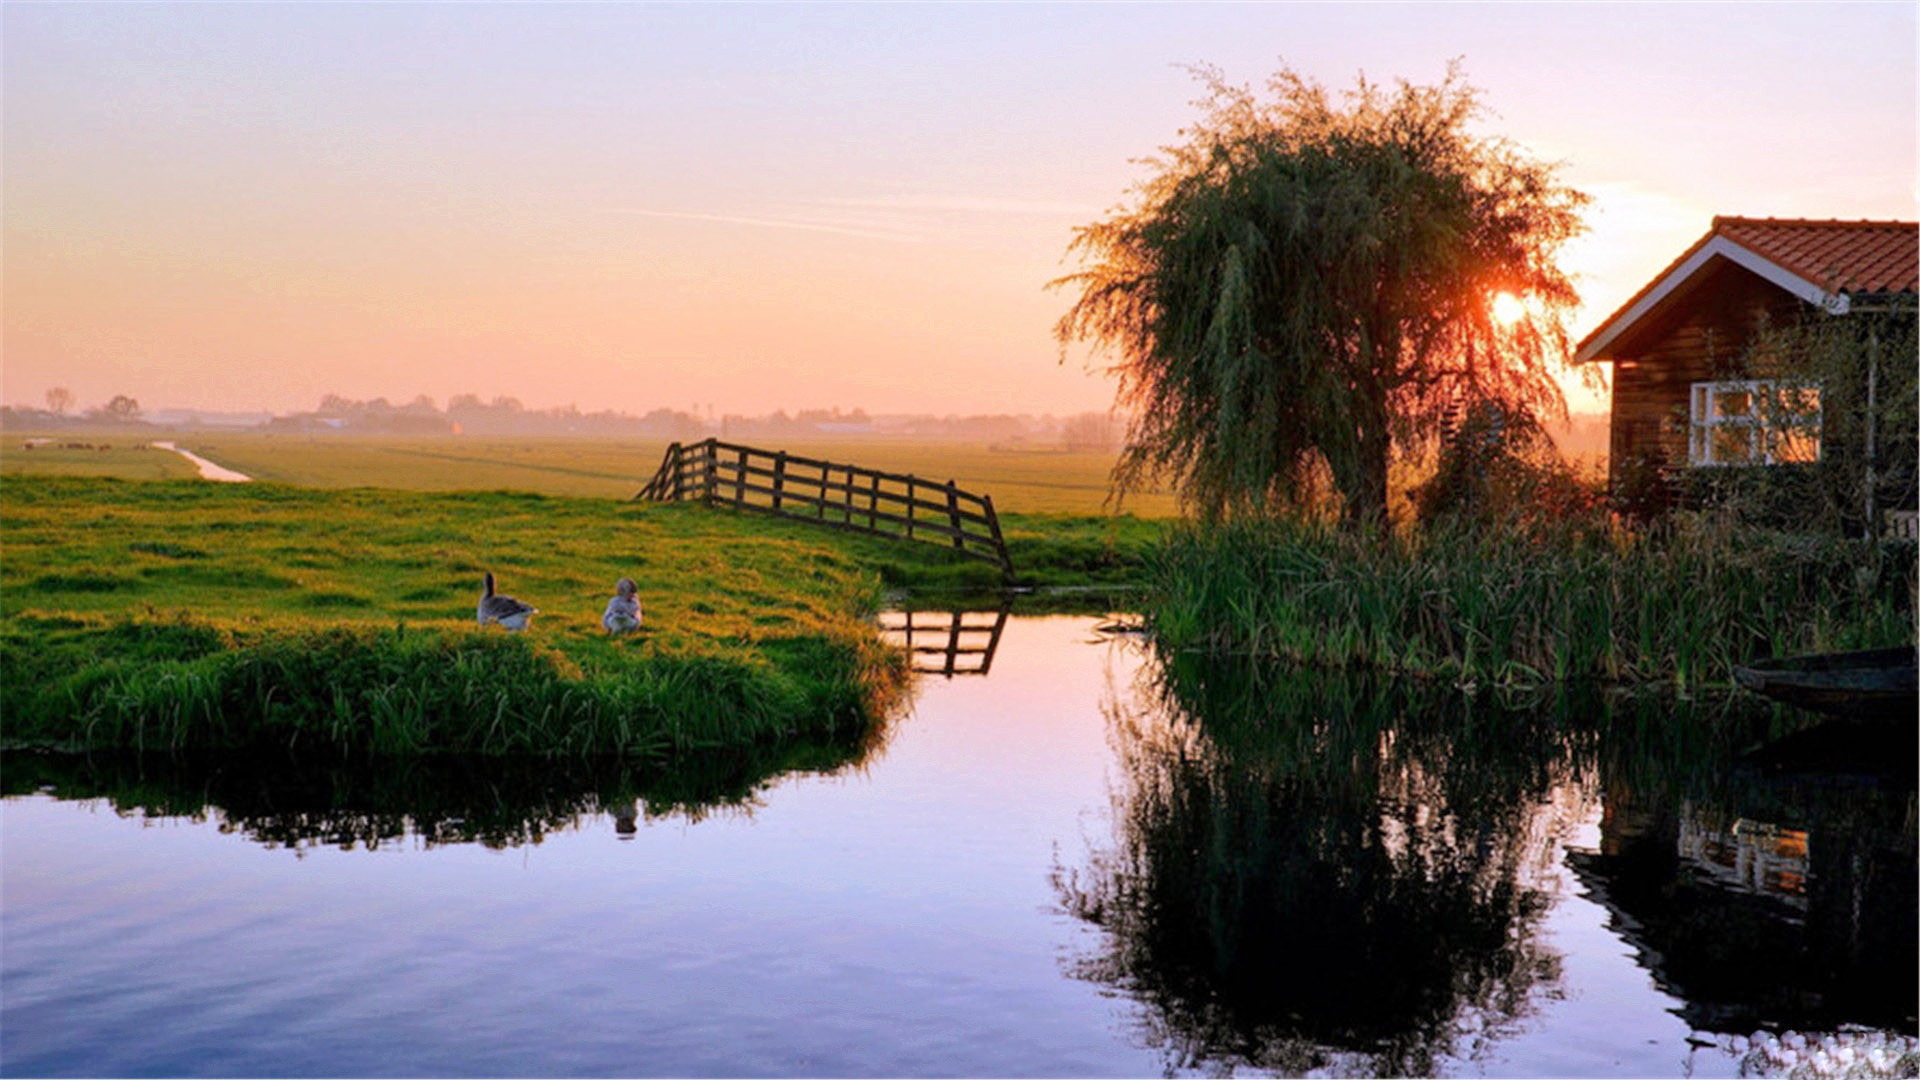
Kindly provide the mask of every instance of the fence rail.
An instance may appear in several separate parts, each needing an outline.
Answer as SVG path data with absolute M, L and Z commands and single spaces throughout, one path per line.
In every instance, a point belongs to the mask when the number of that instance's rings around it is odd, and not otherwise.
M 671 443 L 657 471 L 634 498 L 661 501 L 701 501 L 709 505 L 764 512 L 866 534 L 946 544 L 962 554 L 995 563 L 1009 580 L 1013 570 L 990 497 L 962 490 L 953 481 L 941 482 L 709 439 L 690 444 Z

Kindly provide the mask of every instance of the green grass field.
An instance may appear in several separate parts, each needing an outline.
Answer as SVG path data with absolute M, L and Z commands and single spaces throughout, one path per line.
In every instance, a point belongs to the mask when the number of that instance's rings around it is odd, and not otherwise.
M 882 584 L 868 557 L 903 558 L 896 545 L 686 505 L 649 505 L 515 493 L 427 493 L 12 476 L 0 483 L 0 653 L 8 677 L 0 691 L 9 739 L 179 746 L 244 741 L 282 721 L 342 749 L 441 748 L 558 752 L 613 749 L 664 753 L 869 723 L 905 683 L 898 659 L 879 646 L 866 618 L 882 601 Z M 482 570 L 492 569 L 505 590 L 542 609 L 525 635 L 474 626 Z M 597 619 L 619 576 L 639 581 L 648 627 L 636 636 L 608 639 Z M 915 555 L 936 569 L 955 558 L 929 545 Z M 324 738 L 306 732 L 324 721 L 334 726 Z
M 150 447 L 146 439 L 117 435 L 77 435 L 69 434 L 38 436 L 50 444 L 33 446 L 36 436 L 9 432 L 0 441 L 0 476 L 82 476 L 148 480 L 192 479 L 198 475 L 196 467 L 177 453 Z
M 622 461 L 651 459 L 648 448 L 586 443 L 484 443 L 475 457 L 423 451 L 418 441 L 283 446 L 251 438 L 188 445 L 223 465 L 258 474 L 263 464 L 314 486 L 42 475 L 87 465 L 133 477 L 188 467 L 180 456 L 161 450 L 7 451 L 0 483 L 0 654 L 7 676 L 0 694 L 8 740 L 65 745 L 217 746 L 310 741 L 349 751 L 446 749 L 547 753 L 612 751 L 670 757 L 687 750 L 843 733 L 883 715 L 905 686 L 903 658 L 880 644 L 870 620 L 888 588 L 983 588 L 1001 584 L 996 567 L 935 545 L 864 537 L 727 509 L 626 501 L 632 481 L 612 480 Z M 1137 581 L 1158 523 L 1132 518 L 1008 514 L 1004 532 L 1027 583 L 1120 584 Z M 542 609 L 526 635 L 474 627 L 473 610 L 486 569 L 511 593 Z M 608 639 L 597 620 L 617 578 L 637 580 L 648 627 L 635 637 Z M 516 479 L 559 487 L 594 487 L 622 498 L 499 490 L 401 491 L 378 483 L 512 484 Z
M 665 440 L 470 437 L 466 436 L 390 438 L 329 435 L 306 436 L 242 432 L 183 435 L 175 439 L 180 446 L 261 481 L 325 488 L 374 487 L 416 491 L 516 490 L 552 495 L 616 499 L 630 498 L 656 470 L 667 444 Z M 1107 513 L 1108 480 L 1114 453 L 994 450 L 981 445 L 873 437 L 787 441 L 767 448 L 958 484 L 992 497 L 999 513 L 1092 516 Z M 195 473 L 179 455 L 157 450 L 132 450 L 143 438 L 59 435 L 60 441 L 112 442 L 113 452 L 22 450 L 31 433 L 8 433 L 0 444 L 0 474 L 100 475 L 144 479 L 188 477 Z M 1173 498 L 1163 492 L 1130 496 L 1121 510 L 1141 518 L 1168 518 L 1177 512 Z

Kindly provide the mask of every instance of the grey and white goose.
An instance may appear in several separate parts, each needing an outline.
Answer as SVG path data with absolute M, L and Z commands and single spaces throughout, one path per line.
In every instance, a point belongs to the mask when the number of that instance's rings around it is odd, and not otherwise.
M 482 626 L 496 622 L 511 632 L 526 629 L 529 618 L 539 610 L 510 596 L 495 593 L 495 576 L 489 571 L 484 574 L 484 589 L 477 608 L 478 623 Z

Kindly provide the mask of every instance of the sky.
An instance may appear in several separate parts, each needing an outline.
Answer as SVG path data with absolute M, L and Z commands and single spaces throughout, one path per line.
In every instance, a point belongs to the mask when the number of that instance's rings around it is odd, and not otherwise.
M 1713 216 L 1916 218 L 1916 6 L 1912 4 L 1119 4 L 9 3 L 0 6 L 0 173 L 4 182 L 2 401 L 37 407 L 57 384 L 87 407 L 125 393 L 152 407 L 292 411 L 322 397 L 515 396 L 531 407 L 744 413 L 836 407 L 881 413 L 1071 413 L 1110 407 L 1116 385 L 1101 356 L 1060 350 L 1051 332 L 1071 296 L 1045 284 L 1071 271 L 1071 234 L 1124 201 L 1150 156 L 1197 116 L 1194 64 L 1255 85 L 1285 64 L 1336 89 L 1356 78 L 1436 83 L 1456 56 L 1492 111 L 1481 126 L 1561 165 L 1561 179 L 1592 196 L 1587 232 L 1564 253 L 1585 297 L 1572 328 L 1583 335 L 1708 229 Z M 1606 406 L 1572 381 L 1575 409 Z

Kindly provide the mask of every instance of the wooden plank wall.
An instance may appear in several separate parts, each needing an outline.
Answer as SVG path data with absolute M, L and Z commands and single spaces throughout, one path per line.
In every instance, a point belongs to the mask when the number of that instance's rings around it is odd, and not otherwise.
M 1610 486 L 1619 491 L 1622 471 L 1638 458 L 1647 458 L 1665 471 L 1687 467 L 1690 390 L 1694 382 L 1742 377 L 1741 360 L 1763 320 L 1786 326 L 1810 309 L 1801 301 L 1743 268 L 1725 263 L 1671 302 L 1671 314 L 1659 318 L 1637 337 L 1641 342 L 1631 354 L 1615 357 L 1610 445 Z

